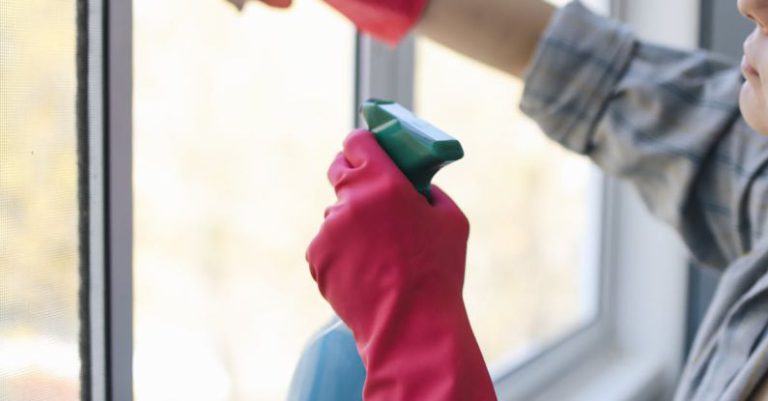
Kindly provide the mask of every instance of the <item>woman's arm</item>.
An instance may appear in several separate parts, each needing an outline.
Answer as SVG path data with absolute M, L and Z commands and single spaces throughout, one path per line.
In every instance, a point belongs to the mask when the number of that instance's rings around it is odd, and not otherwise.
M 533 56 L 539 39 L 555 11 L 555 7 L 541 0 L 431 0 L 428 5 L 417 28 L 418 32 L 456 51 L 515 76 L 522 77 Z

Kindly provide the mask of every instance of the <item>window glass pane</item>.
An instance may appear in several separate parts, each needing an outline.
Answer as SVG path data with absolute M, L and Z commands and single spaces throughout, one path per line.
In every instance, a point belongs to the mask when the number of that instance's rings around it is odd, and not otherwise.
M 324 173 L 353 121 L 354 28 L 320 1 L 298 1 L 291 11 L 275 11 L 252 1 L 241 14 L 223 0 L 135 0 L 134 178 L 135 182 L 135 388 L 136 400 L 227 400 L 270 401 L 284 399 L 300 352 L 312 334 L 332 316 L 309 274 L 303 252 L 322 221 L 322 211 L 335 200 Z
M 78 220 L 76 104 L 76 1 L 4 0 L 0 3 L 0 400 L 78 400 L 80 392 L 78 338 L 79 323 L 78 314 Z
M 585 258 L 585 236 L 587 229 L 587 197 L 590 169 L 588 161 L 570 154 L 546 139 L 533 122 L 525 118 L 518 109 L 522 88 L 522 82 L 462 56 L 426 39 L 417 39 L 415 107 L 420 115 L 461 140 L 466 157 L 438 174 L 435 181 L 449 192 L 465 212 L 471 223 L 465 296 L 473 325 L 487 360 L 497 362 L 506 357 L 521 356 L 534 351 L 593 319 L 597 297 L 595 268 L 582 263 Z

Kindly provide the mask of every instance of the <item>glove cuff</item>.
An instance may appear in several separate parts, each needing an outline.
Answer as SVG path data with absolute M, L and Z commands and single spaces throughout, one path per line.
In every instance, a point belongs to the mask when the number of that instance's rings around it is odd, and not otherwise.
M 496 397 L 490 376 L 470 324 L 463 302 L 459 299 L 443 305 L 437 305 L 426 300 L 410 303 L 410 307 L 391 314 L 379 313 L 374 321 L 372 330 L 366 333 L 354 333 L 358 349 L 368 372 L 364 389 L 365 399 L 377 401 L 404 400 L 417 399 L 421 401 L 465 400 L 482 401 L 495 401 Z
M 411 30 L 421 17 L 429 0 L 324 0 L 330 5 L 350 19 L 360 30 L 382 41 L 394 46 Z

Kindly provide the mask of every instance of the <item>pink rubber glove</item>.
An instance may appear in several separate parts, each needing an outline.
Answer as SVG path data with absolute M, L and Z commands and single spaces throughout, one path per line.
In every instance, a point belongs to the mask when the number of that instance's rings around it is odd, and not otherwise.
M 329 4 L 347 17 L 361 30 L 391 45 L 395 45 L 410 31 L 420 18 L 429 0 L 324 0 Z M 291 6 L 293 0 L 258 0 L 268 5 L 279 8 L 286 8 Z M 247 0 L 227 0 L 241 10 Z
M 365 401 L 483 401 L 496 399 L 491 380 L 470 325 L 462 297 L 466 248 L 469 229 L 468 221 L 451 199 L 436 186 L 432 187 L 432 204 L 417 192 L 368 131 L 357 130 L 345 140 L 344 151 L 337 156 L 328 173 L 339 202 L 326 210 L 326 217 L 319 233 L 308 248 L 307 257 L 313 277 L 317 281 L 320 291 L 352 331 L 367 372 L 364 394 Z
M 391 45 L 395 45 L 410 31 L 420 18 L 429 0 L 324 0 L 329 4 L 347 17 L 361 30 Z

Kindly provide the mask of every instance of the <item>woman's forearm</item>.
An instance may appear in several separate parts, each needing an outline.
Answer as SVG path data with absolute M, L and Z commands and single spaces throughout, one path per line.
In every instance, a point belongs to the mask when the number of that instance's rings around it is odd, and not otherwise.
M 417 28 L 419 33 L 467 56 L 518 77 L 523 75 L 534 54 L 539 38 L 555 11 L 555 7 L 542 0 L 431 0 Z

